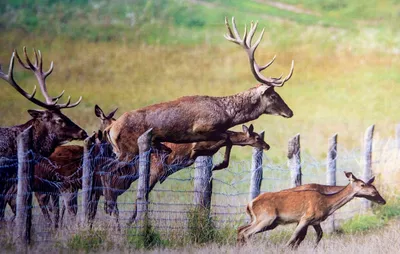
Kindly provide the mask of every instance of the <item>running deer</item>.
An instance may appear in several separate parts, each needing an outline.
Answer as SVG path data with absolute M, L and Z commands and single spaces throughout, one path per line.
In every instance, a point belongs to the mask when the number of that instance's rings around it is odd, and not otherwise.
M 27 128 L 31 126 L 33 134 L 32 147 L 35 153 L 45 157 L 49 157 L 56 147 L 66 142 L 85 139 L 87 135 L 85 131 L 69 119 L 68 117 L 61 113 L 61 110 L 75 107 L 82 101 L 82 96 L 76 103 L 71 103 L 70 96 L 65 104 L 58 104 L 59 99 L 63 96 L 64 91 L 59 95 L 55 97 L 51 97 L 47 92 L 46 79 L 53 71 L 53 61 L 48 71 L 43 72 L 43 62 L 41 52 L 34 50 L 35 61 L 34 65 L 30 60 L 25 47 L 23 48 L 26 64 L 20 57 L 15 49 L 13 53 L 9 65 L 8 74 L 4 73 L 0 65 L 0 78 L 4 80 L 28 100 L 46 110 L 28 110 L 29 115 L 33 118 L 24 124 L 11 127 L 0 128 L 0 164 L 6 159 L 16 158 L 17 154 L 17 136 Z M 35 98 L 36 92 L 36 85 L 31 95 L 22 89 L 14 79 L 14 64 L 15 56 L 22 67 L 33 72 L 39 84 L 40 89 L 45 101 Z M 17 170 L 16 166 L 12 166 L 6 169 L 3 166 L 0 172 L 0 220 L 4 219 L 5 201 L 5 195 L 11 187 L 17 183 L 15 181 Z
M 231 127 L 254 120 L 264 114 L 276 115 L 288 118 L 293 117 L 293 112 L 275 90 L 275 87 L 281 87 L 291 78 L 294 68 L 294 61 L 287 77 L 270 78 L 264 76 L 260 73 L 274 62 L 275 56 L 270 62 L 263 66 L 258 65 L 254 57 L 255 52 L 263 36 L 264 29 L 253 46 L 251 42 L 257 28 L 257 23 L 251 25 L 249 32 L 245 29 L 243 38 L 240 37 L 233 17 L 232 19 L 233 31 L 225 18 L 228 33 L 224 37 L 230 41 L 241 46 L 247 54 L 253 75 L 261 85 L 231 96 L 222 97 L 200 96 L 187 96 L 172 101 L 161 103 L 124 113 L 117 121 L 105 130 L 107 138 L 112 145 L 115 153 L 120 160 L 132 160 L 138 153 L 137 138 L 151 127 L 153 131 L 153 146 L 157 148 L 165 148 L 159 142 L 188 143 L 206 141 L 212 141 L 225 142 L 228 150 L 231 148 L 227 131 Z
M 279 225 L 297 223 L 297 227 L 286 245 L 295 249 L 303 241 L 307 233 L 308 226 L 312 225 L 317 233 L 316 246 L 322 238 L 323 232 L 320 223 L 355 197 L 369 198 L 368 199 L 379 204 L 385 204 L 386 202 L 373 185 L 374 177 L 366 182 L 356 178 L 351 172 L 345 172 L 346 177 L 349 179 L 350 183 L 342 189 L 332 194 L 327 194 L 321 193 L 315 190 L 293 190 L 297 188 L 273 193 L 263 193 L 257 197 L 247 205 L 247 213 L 251 219 L 250 224 L 243 226 L 238 229 L 238 243 L 245 243 L 252 235 L 273 229 Z
M 176 172 L 193 164 L 198 156 L 211 156 L 218 152 L 219 149 L 227 144 L 215 141 L 204 141 L 202 142 L 181 144 L 167 143 L 162 143 L 172 151 L 168 154 L 155 152 L 151 156 L 149 188 L 149 192 L 153 189 L 157 182 L 162 183 L 167 177 Z M 134 163 L 123 163 L 117 163 L 116 167 L 102 174 L 102 182 L 104 189 L 105 205 L 106 213 L 113 215 L 118 222 L 118 215 L 117 198 L 129 188 L 132 182 L 138 178 L 137 165 Z M 232 144 L 238 146 L 250 146 L 266 150 L 269 150 L 270 146 L 264 141 L 258 133 L 254 132 L 253 125 L 248 126 L 242 125 L 243 132 L 228 131 L 229 139 Z M 220 163 L 218 168 L 214 168 L 214 170 L 225 168 L 229 165 L 229 156 L 224 158 L 224 162 Z M 136 211 L 136 207 L 134 207 L 134 213 L 131 222 L 135 219 Z
M 37 200 L 46 221 L 51 225 L 52 221 L 50 213 L 53 208 L 54 220 L 54 225 L 57 229 L 59 218 L 59 194 L 61 193 L 63 200 L 61 212 L 61 222 L 67 209 L 69 215 L 74 216 L 77 214 L 77 199 L 78 191 L 81 187 L 83 147 L 76 145 L 66 145 L 64 146 L 58 146 L 52 154 L 48 158 L 48 160 L 42 160 L 35 165 L 35 174 L 34 189 Z M 117 109 L 106 115 L 98 105 L 95 105 L 95 114 L 100 120 L 100 129 L 97 138 L 101 139 L 101 131 L 115 120 L 114 115 Z M 10 206 L 15 216 L 15 198 L 17 191 L 16 187 L 9 190 L 6 201 Z M 97 173 L 95 176 L 95 201 L 97 203 L 102 193 L 100 177 Z M 99 155 L 101 149 L 94 149 L 92 153 L 94 157 Z M 91 215 L 96 212 L 92 211 Z

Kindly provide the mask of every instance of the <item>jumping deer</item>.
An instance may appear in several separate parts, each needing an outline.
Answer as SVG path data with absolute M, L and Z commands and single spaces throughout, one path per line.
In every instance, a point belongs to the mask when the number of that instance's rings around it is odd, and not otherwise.
M 53 61 L 48 71 L 43 72 L 43 64 L 41 52 L 34 50 L 35 64 L 31 62 L 24 47 L 23 49 L 26 63 L 23 62 L 15 49 L 12 55 L 9 66 L 8 73 L 4 73 L 0 65 L 0 78 L 6 81 L 24 97 L 35 104 L 46 110 L 27 110 L 32 119 L 21 125 L 10 127 L 0 128 L 0 164 L 12 158 L 16 159 L 17 151 L 17 136 L 28 127 L 31 127 L 33 134 L 32 147 L 35 154 L 45 157 L 49 157 L 56 147 L 66 142 L 74 140 L 84 140 L 87 136 L 86 132 L 61 112 L 61 110 L 75 107 L 82 101 L 82 96 L 76 103 L 71 103 L 70 96 L 65 104 L 58 104 L 59 99 L 63 96 L 64 91 L 59 95 L 55 97 L 51 97 L 47 92 L 46 79 L 53 71 Z M 14 64 L 15 56 L 23 68 L 32 71 L 35 75 L 40 87 L 41 92 L 45 99 L 45 102 L 35 98 L 36 92 L 36 85 L 31 95 L 22 89 L 14 79 Z M 5 201 L 5 195 L 16 182 L 16 173 L 17 169 L 14 165 L 9 168 L 0 170 L 0 220 L 4 219 Z
M 227 130 L 234 126 L 254 120 L 264 114 L 277 115 L 287 118 L 293 117 L 293 112 L 275 90 L 275 87 L 282 87 L 293 75 L 294 61 L 287 77 L 270 78 L 263 76 L 261 72 L 272 64 L 275 58 L 262 67 L 258 64 L 253 56 L 263 36 L 264 29 L 253 46 L 251 42 L 257 28 L 257 23 L 251 25 L 249 32 L 245 29 L 243 38 L 240 37 L 233 17 L 232 19 L 233 31 L 225 18 L 228 34 L 224 35 L 227 40 L 239 45 L 246 51 L 250 64 L 251 71 L 260 85 L 243 92 L 230 96 L 222 97 L 200 96 L 189 96 L 170 101 L 149 106 L 125 113 L 105 130 L 108 140 L 112 145 L 115 153 L 119 159 L 129 161 L 138 155 L 138 149 L 137 140 L 139 136 L 149 129 L 153 128 L 153 145 L 158 148 L 165 148 L 159 142 L 188 143 L 206 141 L 216 141 L 225 143 L 228 151 L 232 146 L 229 142 Z
M 248 204 L 246 212 L 251 218 L 250 224 L 242 226 L 238 229 L 238 243 L 245 243 L 252 235 L 273 229 L 279 225 L 297 223 L 297 226 L 293 234 L 287 243 L 288 247 L 297 248 L 304 239 L 307 233 L 308 226 L 312 225 L 317 233 L 316 246 L 323 236 L 323 232 L 320 223 L 332 214 L 338 209 L 348 203 L 355 197 L 367 198 L 370 200 L 379 204 L 385 204 L 386 202 L 373 185 L 374 177 L 366 182 L 356 178 L 351 172 L 345 172 L 346 177 L 349 179 L 350 183 L 339 191 L 332 194 L 326 194 L 313 190 L 287 190 L 278 192 L 261 194 Z
M 157 182 L 162 183 L 167 177 L 176 172 L 193 164 L 198 156 L 211 156 L 218 152 L 226 143 L 214 141 L 202 141 L 204 142 L 177 144 L 164 142 L 163 144 L 171 150 L 169 154 L 162 153 L 152 153 L 151 158 L 149 192 L 153 189 Z M 133 181 L 137 180 L 138 176 L 137 167 L 134 163 L 118 163 L 116 167 L 106 171 L 102 175 L 102 182 L 104 189 L 103 193 L 105 198 L 105 203 L 106 213 L 114 216 L 118 222 L 118 215 L 117 198 L 128 189 Z M 227 131 L 231 145 L 240 146 L 250 146 L 266 150 L 269 150 L 270 146 L 264 141 L 258 133 L 254 132 L 253 125 L 248 126 L 242 125 L 243 132 Z M 213 169 L 218 170 L 229 166 L 229 154 L 220 165 L 221 167 Z M 135 219 L 136 211 L 136 207 L 134 207 L 134 214 L 130 221 L 131 223 Z

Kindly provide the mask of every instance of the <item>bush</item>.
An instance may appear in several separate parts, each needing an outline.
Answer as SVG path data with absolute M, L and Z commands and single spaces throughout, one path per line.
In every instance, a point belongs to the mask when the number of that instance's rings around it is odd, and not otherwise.
M 84 250 L 85 252 L 94 251 L 100 248 L 100 247 L 104 247 L 104 245 L 106 242 L 107 233 L 103 230 L 86 230 L 77 233 L 70 238 L 67 243 L 67 247 L 74 250 Z
M 144 225 L 142 229 L 133 228 L 129 228 L 127 231 L 127 242 L 135 248 L 138 249 L 151 249 L 156 248 L 165 247 L 169 246 L 169 241 L 165 240 L 162 239 L 160 234 L 153 228 L 148 218 L 146 216 L 144 223 Z
M 209 215 L 209 210 L 205 208 L 195 208 L 188 211 L 188 230 L 189 238 L 190 242 L 194 243 L 199 244 L 210 242 L 215 239 L 217 235 L 217 231 L 211 217 Z

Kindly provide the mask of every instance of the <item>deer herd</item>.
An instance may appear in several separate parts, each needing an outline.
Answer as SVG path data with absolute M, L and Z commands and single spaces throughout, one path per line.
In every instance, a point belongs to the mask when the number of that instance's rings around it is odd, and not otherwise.
M 254 129 L 253 125 L 243 125 L 265 114 L 292 118 L 293 112 L 276 91 L 275 87 L 281 87 L 291 78 L 294 68 L 293 60 L 287 77 L 265 77 L 261 72 L 274 63 L 275 57 L 267 64 L 260 66 L 255 59 L 255 53 L 264 35 L 264 29 L 253 45 L 252 43 L 257 27 L 257 23 L 251 23 L 249 30 L 245 27 L 243 38 L 239 34 L 233 17 L 232 28 L 225 18 L 225 22 L 228 32 L 224 37 L 243 48 L 247 54 L 251 71 L 259 85 L 234 95 L 222 97 L 202 96 L 187 96 L 175 100 L 152 105 L 124 113 L 118 118 L 114 118 L 116 109 L 107 115 L 96 104 L 94 113 L 101 121 L 95 144 L 91 152 L 94 158 L 102 158 L 94 163 L 95 167 L 94 190 L 94 204 L 90 210 L 90 219 L 94 219 L 100 196 L 104 196 L 106 213 L 114 216 L 118 223 L 118 213 L 117 198 L 127 190 L 134 181 L 138 179 L 138 166 L 132 162 L 139 153 L 137 138 L 148 130 L 152 129 L 151 145 L 155 151 L 151 156 L 150 181 L 150 192 L 158 182 L 162 183 L 169 175 L 193 164 L 197 156 L 210 156 L 216 153 L 220 148 L 225 147 L 224 161 L 213 166 L 212 170 L 219 170 L 228 167 L 232 146 L 250 146 L 266 150 L 271 148 Z M 77 215 L 77 200 L 78 192 L 82 187 L 82 161 L 84 150 L 80 145 L 62 145 L 73 140 L 83 140 L 89 137 L 87 133 L 64 114 L 60 110 L 77 107 L 83 97 L 73 104 L 69 96 L 66 103 L 58 103 L 65 91 L 54 97 L 50 96 L 47 91 L 46 78 L 53 72 L 53 61 L 48 71 L 43 72 L 43 62 L 41 52 L 34 50 L 34 64 L 30 59 L 24 46 L 24 61 L 14 49 L 7 74 L 0 67 L 0 78 L 7 82 L 20 94 L 44 110 L 27 110 L 32 118 L 26 123 L 10 127 L 0 128 L 0 220 L 4 220 L 4 213 L 7 203 L 16 214 L 17 172 L 17 165 L 5 166 L 10 158 L 17 158 L 17 136 L 28 127 L 32 128 L 32 148 L 37 158 L 33 188 L 39 205 L 47 221 L 58 227 L 59 221 L 59 198 L 62 197 L 61 223 L 65 210 L 72 216 Z M 308 226 L 312 225 L 317 234 L 317 244 L 323 235 L 320 223 L 337 210 L 355 197 L 362 197 L 381 204 L 386 203 L 372 184 L 374 177 L 367 182 L 357 179 L 352 173 L 344 172 L 350 183 L 346 186 L 327 186 L 315 184 L 302 185 L 291 189 L 261 194 L 247 205 L 247 213 L 251 218 L 250 224 L 238 228 L 238 243 L 244 243 L 254 234 L 273 229 L 282 224 L 297 223 L 297 226 L 287 245 L 296 248 L 305 238 Z M 14 65 L 15 57 L 22 67 L 33 72 L 38 82 L 43 101 L 36 98 L 36 85 L 31 94 L 18 85 L 14 78 Z M 242 124 L 242 132 L 229 131 L 229 128 Z M 130 222 L 135 221 L 133 215 Z

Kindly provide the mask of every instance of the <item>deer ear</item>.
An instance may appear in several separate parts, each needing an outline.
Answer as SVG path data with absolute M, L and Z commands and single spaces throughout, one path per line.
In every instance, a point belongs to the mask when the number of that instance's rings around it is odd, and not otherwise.
M 242 129 L 244 133 L 249 133 L 249 129 L 246 125 L 242 125 Z
M 96 104 L 95 107 L 95 114 L 98 118 L 103 119 L 105 118 L 104 113 L 100 107 Z
M 260 85 L 260 89 L 259 87 L 261 95 L 264 95 L 268 89 L 272 88 L 271 87 L 266 85 Z
M 372 184 L 374 182 L 375 178 L 375 176 L 372 177 L 372 178 L 368 180 L 367 184 Z
M 253 133 L 254 131 L 254 127 L 251 123 L 248 129 L 249 133 Z
M 38 119 L 43 117 L 42 116 L 45 114 L 45 111 L 35 110 L 30 110 L 32 109 L 28 110 L 28 112 L 34 119 Z
M 114 117 L 114 115 L 118 109 L 117 107 L 115 110 L 110 113 L 109 114 L 109 115 L 105 118 L 110 119 Z
M 344 171 L 345 174 L 348 179 L 352 182 L 356 180 L 359 180 L 350 172 L 348 172 Z

